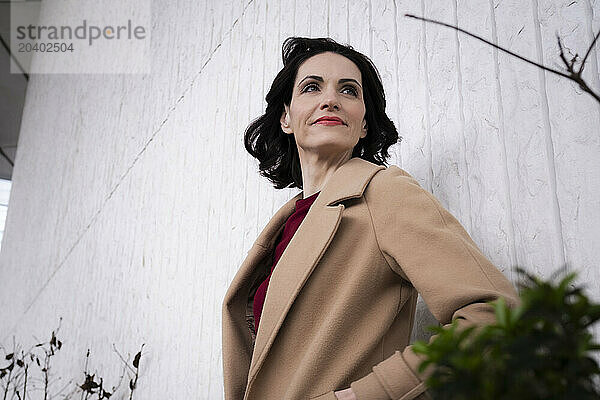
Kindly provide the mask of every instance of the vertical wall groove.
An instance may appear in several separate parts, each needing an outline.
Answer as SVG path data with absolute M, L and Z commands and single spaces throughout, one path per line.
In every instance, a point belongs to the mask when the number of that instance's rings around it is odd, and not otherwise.
M 398 83 L 398 77 L 397 73 L 399 69 L 399 61 L 398 48 L 399 44 L 398 37 L 398 26 L 397 21 L 399 17 L 398 14 L 398 10 L 396 0 L 393 1 L 394 17 L 394 48 L 393 52 L 394 58 L 394 64 L 396 73 L 394 75 L 394 80 L 396 84 L 394 89 L 396 100 L 396 115 L 401 119 L 400 112 L 400 89 Z M 402 156 L 400 149 L 401 143 L 400 145 L 396 145 L 396 150 L 395 152 L 398 163 L 401 168 L 403 167 Z M 400 121 L 396 121 L 396 126 L 397 130 L 400 130 Z M 401 131 L 400 134 L 401 137 Z
M 327 11 L 327 25 L 326 27 L 327 37 L 330 37 L 330 15 L 331 1 L 329 0 L 327 0 L 327 7 L 326 5 Z
M 278 21 L 277 26 L 277 36 L 278 40 L 277 43 L 279 44 L 283 42 L 284 38 L 281 37 L 281 18 L 282 20 L 281 2 L 278 2 L 277 21 Z M 275 192 L 272 193 L 271 210 L 271 215 L 275 215 L 273 214 L 277 211 L 275 207 L 279 205 L 278 204 L 276 200 Z M 277 52 L 275 56 L 276 57 L 282 57 Z M 274 80 L 274 76 L 270 78 Z M 328 27 L 328 32 L 329 30 L 329 25 Z M 278 48 L 280 47 L 279 45 Z
M 254 237 L 257 237 L 260 231 L 260 228 L 262 223 L 260 217 L 260 210 L 261 206 L 260 201 L 256 201 L 255 208 L 256 206 L 256 215 L 255 230 Z M 250 78 L 251 83 L 253 80 L 252 78 L 254 74 L 254 67 L 256 63 L 255 50 L 256 46 L 252 46 L 252 66 L 250 74 L 251 80 Z M 256 199 L 260 198 L 262 190 L 262 185 L 258 185 L 257 190 Z M 254 38 L 256 37 L 255 33 L 256 23 L 252 23 L 252 37 Z M 250 106 L 250 118 L 256 118 L 252 113 L 252 109 Z M 249 94 L 252 95 L 252 88 Z M 294 9 L 294 15 L 295 13 L 295 7 Z M 250 104 L 253 102 L 250 100 Z M 256 13 L 256 7 L 255 10 Z
M 368 0 L 368 22 L 369 42 L 369 57 L 373 58 L 373 36 L 372 5 L 372 0 Z
M 467 217 L 462 219 L 468 222 L 467 230 L 471 233 L 473 224 L 472 207 L 472 197 L 470 185 L 470 178 L 469 167 L 467 157 L 467 151 L 465 127 L 464 104 L 462 80 L 463 79 L 462 74 L 460 48 L 460 43 L 459 32 L 455 30 L 454 33 L 456 44 L 456 57 L 457 85 L 457 89 L 459 101 L 459 110 L 460 132 L 462 150 L 464 167 L 465 167 L 465 175 L 464 180 L 466 187 L 467 200 L 466 202 L 467 208 L 465 211 Z M 455 26 L 459 26 L 458 21 L 457 0 L 452 1 L 453 18 Z
M 350 35 L 349 29 L 350 31 L 350 25 L 348 22 L 346 25 L 346 42 L 348 45 L 349 41 Z M 350 20 L 349 9 L 349 1 L 351 0 L 346 0 L 346 20 L 348 21 Z
M 428 165 L 429 167 L 427 173 L 427 185 L 426 189 L 430 192 L 433 192 L 433 159 L 431 139 L 431 115 L 430 117 L 431 102 L 429 92 L 431 90 L 429 81 L 428 58 L 428 54 L 426 46 L 427 31 L 425 22 L 421 20 L 422 31 L 421 46 L 421 50 L 423 61 L 423 67 L 425 79 L 424 86 L 426 105 L 425 109 L 426 131 L 427 129 L 426 140 Z M 424 0 L 421 0 L 421 15 L 425 15 L 425 5 Z
M 501 143 L 500 149 L 501 153 L 504 186 L 505 188 L 506 215 L 508 230 L 508 242 L 510 246 L 509 250 L 510 264 L 512 267 L 519 265 L 519 260 L 517 259 L 516 250 L 514 220 L 512 211 L 513 207 L 511 192 L 511 186 L 508 167 L 506 144 L 506 131 L 504 121 L 504 110 L 500 77 L 499 53 L 497 48 L 493 48 L 493 54 L 495 74 L 495 82 L 496 100 L 498 105 L 499 125 L 499 135 Z M 492 35 L 492 42 L 498 46 L 498 38 L 495 12 L 493 0 L 489 0 Z
M 245 152 L 245 177 L 244 181 L 245 183 L 245 187 L 249 187 L 249 172 L 251 165 L 253 168 L 253 162 L 252 162 L 249 154 Z M 244 190 L 244 215 L 247 215 L 247 211 L 249 207 L 248 200 L 248 192 Z M 252 100 L 252 79 L 250 79 L 248 83 L 248 92 L 247 90 L 248 98 L 248 104 L 250 104 Z M 252 120 L 252 117 L 250 107 L 248 109 L 248 121 Z M 246 32 L 242 29 L 242 36 Z M 243 37 L 244 44 L 247 38 Z M 254 167 L 251 171 L 253 172 Z
M 590 86 L 596 88 L 600 88 L 600 77 L 598 61 L 597 55 L 598 43 L 597 41 L 595 45 L 591 51 L 586 62 L 587 68 L 583 70 L 590 69 L 590 63 L 593 70 L 592 76 L 593 82 Z M 586 23 L 586 29 L 588 33 L 588 42 L 589 40 L 588 49 L 595 37 L 598 32 L 594 32 L 593 20 L 594 16 L 594 9 L 591 4 L 590 0 L 585 0 L 585 7 L 587 16 Z M 600 104 L 597 104 L 597 106 L 600 111 Z M 596 28 L 600 31 L 600 26 Z M 587 51 L 587 48 L 584 50 Z
M 554 252 L 558 262 L 567 267 L 566 263 L 565 246 L 563 238 L 562 227 L 558 197 L 556 170 L 554 158 L 554 148 L 552 136 L 552 130 L 550 122 L 549 105 L 548 99 L 546 78 L 544 70 L 539 69 L 538 73 L 540 85 L 541 102 L 543 114 L 543 121 L 545 137 L 547 166 L 548 176 L 551 196 L 551 207 L 554 219 L 554 227 L 556 234 L 554 242 Z M 540 22 L 538 14 L 539 8 L 537 0 L 532 0 L 532 5 L 533 25 L 535 33 L 537 53 L 537 62 L 543 64 L 544 62 L 544 55 L 542 45 Z

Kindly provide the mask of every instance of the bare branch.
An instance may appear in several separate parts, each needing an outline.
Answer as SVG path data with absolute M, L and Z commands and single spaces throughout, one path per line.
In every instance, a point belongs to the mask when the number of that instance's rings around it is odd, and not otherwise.
M 560 38 L 557 33 L 557 40 L 560 53 L 559 54 L 560 57 L 569 72 L 573 72 L 572 65 L 574 64 L 570 64 L 567 60 L 564 54 L 564 51 L 561 42 Z
M 545 66 L 534 61 L 528 59 L 520 55 L 503 48 L 479 36 L 452 25 L 438 21 L 426 18 L 419 17 L 411 14 L 405 14 L 405 16 L 441 25 L 452 28 L 458 31 L 466 34 L 494 47 L 498 49 L 522 60 L 528 63 L 548 71 L 559 75 L 570 79 L 570 76 L 562 72 Z
M 578 73 L 580 76 L 582 72 L 586 61 L 591 51 L 594 47 L 596 42 L 598 39 L 600 35 L 600 30 L 597 35 L 595 37 L 592 43 L 588 49 L 583 59 L 579 69 Z
M 118 351 L 113 342 L 113 349 L 117 355 L 118 355 L 121 360 L 133 374 L 134 373 L 137 372 L 130 366 L 129 365 L 129 356 L 128 354 L 128 358 L 126 361 L 123 357 Z
M 593 91 L 581 77 L 580 73 L 591 49 L 594 45 L 600 33 L 597 35 L 582 62 L 582 66 L 578 72 L 575 72 L 573 68 L 577 56 L 574 57 L 571 63 L 567 61 L 565 56 L 559 39 L 560 56 L 566 67 L 569 74 L 545 66 L 506 49 L 479 36 L 452 25 L 438 21 L 426 18 L 416 16 L 412 14 L 404 14 L 408 17 L 452 28 L 460 32 L 464 33 L 504 52 L 524 61 L 541 69 L 569 79 L 577 83 L 581 89 L 591 95 L 600 103 L 600 96 Z

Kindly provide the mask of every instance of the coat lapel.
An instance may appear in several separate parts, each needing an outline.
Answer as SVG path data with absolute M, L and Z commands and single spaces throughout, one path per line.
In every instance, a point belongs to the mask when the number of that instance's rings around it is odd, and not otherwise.
M 224 297 L 222 314 L 223 366 L 226 399 L 242 399 L 247 383 L 247 373 L 249 371 L 253 348 L 252 339 L 245 319 L 246 307 L 251 285 L 265 268 L 259 267 L 270 260 L 269 254 L 280 231 L 284 226 L 285 222 L 295 209 L 295 202 L 302 197 L 302 191 L 281 207 L 267 224 L 248 252 L 247 256 L 232 281 Z M 239 373 L 244 370 L 246 373 Z
M 256 240 L 250 249 L 246 258 L 238 270 L 231 283 L 224 299 L 224 305 L 230 307 L 241 297 L 249 295 L 251 279 L 256 272 L 258 265 L 271 250 L 280 231 L 282 230 L 287 219 L 295 211 L 295 202 L 303 196 L 301 191 L 284 204 L 269 221 Z M 239 299 L 244 302 L 243 307 L 248 297 Z
M 362 196 L 363 191 L 374 174 L 385 167 L 374 164 L 359 158 L 352 158 L 337 169 L 327 182 L 281 256 L 272 274 L 268 288 L 252 357 L 248 379 L 247 394 L 270 349 L 285 318 L 294 301 L 333 239 L 341 221 L 344 205 L 338 203 L 343 200 Z M 271 252 L 274 240 L 273 235 L 265 235 L 263 240 L 272 239 L 266 248 Z M 279 218 L 276 224 L 284 224 L 293 209 L 282 222 Z M 292 199 L 294 207 L 297 199 L 301 198 L 300 194 Z M 276 230 L 273 225 L 272 230 Z

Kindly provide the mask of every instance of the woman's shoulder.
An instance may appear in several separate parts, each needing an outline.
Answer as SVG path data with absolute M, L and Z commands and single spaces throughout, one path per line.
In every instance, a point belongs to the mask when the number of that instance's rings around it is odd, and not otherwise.
M 417 188 L 423 190 L 417 180 L 409 173 L 405 170 L 395 165 L 391 165 L 378 171 L 372 178 L 367 188 L 370 192 L 378 192 L 385 191 L 383 192 L 402 190 L 403 188 L 407 189 L 411 187 Z
M 413 178 L 412 175 L 405 170 L 393 164 L 379 171 L 379 174 L 384 177 L 392 177 L 399 176 Z
M 379 171 L 374 175 L 364 193 L 367 203 L 376 207 L 380 206 L 386 209 L 390 207 L 400 206 L 406 209 L 414 208 L 419 209 L 427 208 L 433 211 L 441 206 L 436 198 L 431 193 L 424 189 L 412 175 L 403 169 L 395 165 L 391 165 L 386 168 Z

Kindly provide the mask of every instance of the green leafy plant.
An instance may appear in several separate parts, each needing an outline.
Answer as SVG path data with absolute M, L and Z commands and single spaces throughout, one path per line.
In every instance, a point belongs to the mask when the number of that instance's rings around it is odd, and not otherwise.
M 508 307 L 502 298 L 490 303 L 495 309 L 496 323 L 484 326 L 460 328 L 455 320 L 449 327 L 429 327 L 437 335 L 428 343 L 420 340 L 413 345 L 414 352 L 425 356 L 419 368 L 421 373 L 431 366 L 431 375 L 427 378 L 426 383 L 434 399 L 526 400 L 549 399 L 599 399 L 600 393 L 594 382 L 600 377 L 600 367 L 591 353 L 600 349 L 589 330 L 592 325 L 600 319 L 600 304 L 594 304 L 583 292 L 583 287 L 572 285 L 577 273 L 566 274 L 557 284 L 553 283 L 559 271 L 548 280 L 541 280 L 520 268 L 516 270 L 525 279 L 520 285 L 521 304 L 514 308 Z

